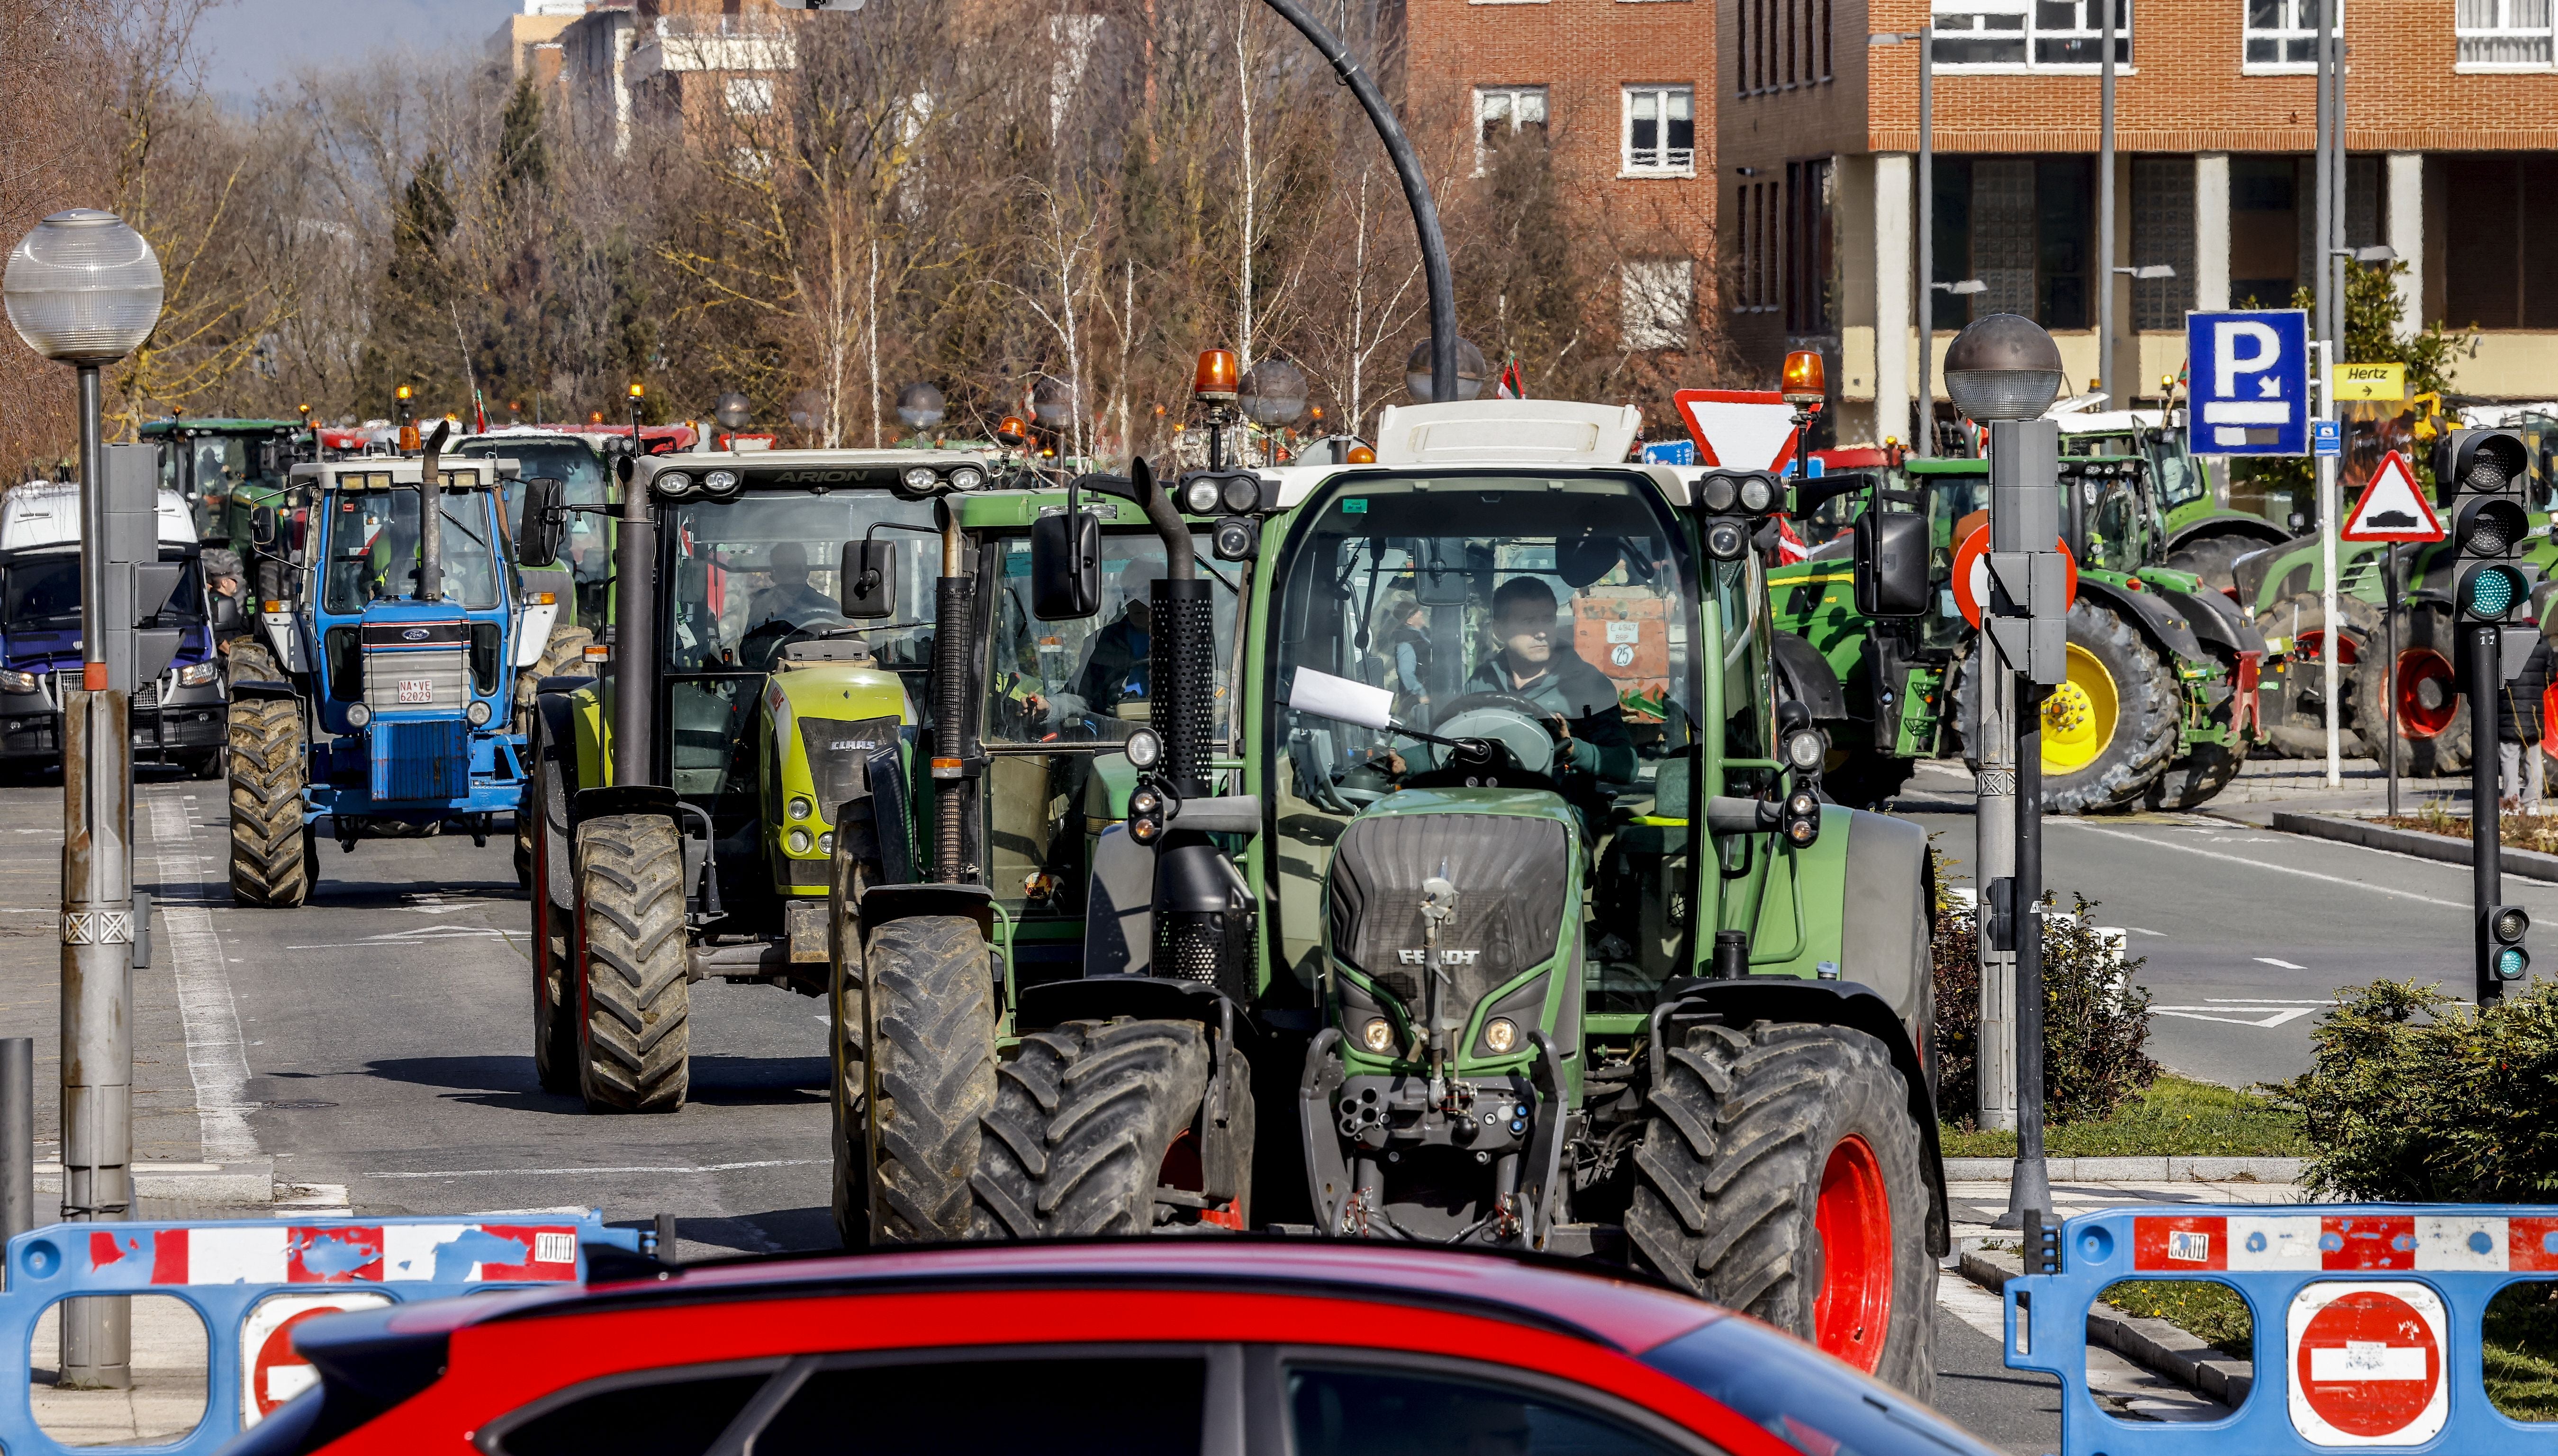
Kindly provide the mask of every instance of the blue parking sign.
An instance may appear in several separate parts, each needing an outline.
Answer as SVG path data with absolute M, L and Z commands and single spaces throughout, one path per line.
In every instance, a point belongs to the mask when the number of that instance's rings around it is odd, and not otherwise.
M 2313 453 L 2320 457 L 2342 457 L 2342 421 L 2320 419 L 2311 421 L 2313 436 Z
M 2311 365 L 2306 313 L 2300 309 L 2188 314 L 2190 453 L 2204 456 L 2303 456 L 2309 454 Z

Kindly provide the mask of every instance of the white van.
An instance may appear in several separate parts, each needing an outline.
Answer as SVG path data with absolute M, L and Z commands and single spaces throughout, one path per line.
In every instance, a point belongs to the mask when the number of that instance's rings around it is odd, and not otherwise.
M 33 481 L 16 486 L 0 496 L 0 552 L 78 543 L 80 538 L 81 512 L 78 486 L 72 482 Z M 158 491 L 159 540 L 165 545 L 195 545 L 198 537 L 185 497 L 172 487 Z

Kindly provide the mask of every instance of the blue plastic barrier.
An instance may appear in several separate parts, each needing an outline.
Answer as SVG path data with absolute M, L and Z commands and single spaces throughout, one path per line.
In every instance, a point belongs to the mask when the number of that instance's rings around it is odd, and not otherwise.
M 26 1381 L 0 1381 L 0 1449 L 12 1456 L 148 1451 L 157 1456 L 187 1456 L 213 1451 L 316 1378 L 290 1351 L 291 1324 L 338 1309 L 371 1308 L 490 1290 L 582 1282 L 587 1273 L 584 1246 L 603 1245 L 638 1253 L 640 1232 L 606 1228 L 598 1211 L 575 1217 L 334 1219 L 182 1224 L 88 1223 L 56 1225 L 11 1239 L 6 1249 L 7 1290 L 0 1294 L 0 1372 L 26 1356 L 42 1315 L 64 1299 L 116 1294 L 170 1295 L 192 1309 L 205 1325 L 209 1384 L 205 1414 L 193 1431 L 178 1441 L 138 1447 L 65 1446 L 37 1425 Z
M 2485 1390 L 2482 1322 L 2489 1301 L 2507 1284 L 2558 1276 L 2558 1210 L 2547 1206 L 2176 1206 L 2120 1208 L 2068 1220 L 2042 1257 L 2005 1287 L 2007 1366 L 2051 1373 L 2062 1381 L 2062 1456 L 2140 1456 L 2207 1450 L 2254 1456 L 2365 1448 L 2456 1453 L 2558 1450 L 2558 1425 L 2517 1422 L 2493 1408 Z M 2208 1423 L 2164 1423 L 2117 1417 L 2098 1407 L 2086 1379 L 2086 1315 L 2103 1289 L 2120 1280 L 2200 1279 L 2234 1287 L 2251 1310 L 2254 1385 L 2234 1414 Z

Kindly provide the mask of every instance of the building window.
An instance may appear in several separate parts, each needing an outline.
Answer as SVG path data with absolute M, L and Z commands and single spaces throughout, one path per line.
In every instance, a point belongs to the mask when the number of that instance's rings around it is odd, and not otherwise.
M 2457 0 L 2455 16 L 2457 44 L 2456 69 L 2482 71 L 2547 70 L 2553 64 L 2553 11 L 2558 11 L 2551 0 Z
M 2095 69 L 2100 63 L 2105 0 L 1932 0 L 1933 60 L 1938 66 L 1963 68 Z M 2129 67 L 2132 57 L 2132 0 L 2111 0 L 2115 8 L 2117 66 Z
M 1624 93 L 1625 132 L 1623 165 L 1627 174 L 1693 176 L 1694 164 L 1693 88 L 1685 86 L 1627 87 Z
M 2132 220 L 2131 265 L 2137 267 L 2164 263 L 2175 270 L 2174 276 L 2162 279 L 2134 279 L 2131 284 L 2133 327 L 2139 331 L 2171 331 L 2184 329 L 2184 315 L 2194 306 L 2195 252 L 2195 164 L 2191 158 L 2137 156 L 2131 159 Z
M 2242 58 L 2245 70 L 2258 73 L 2314 70 L 2317 58 L 2317 37 L 2322 11 L 2322 0 L 2245 0 Z
M 1740 245 L 1733 308 L 1733 313 L 1756 313 L 1772 311 L 1776 305 L 1777 234 L 1776 185 L 1770 183 L 1744 183 L 1737 191 L 1734 218 Z
M 1547 93 L 1543 86 L 1520 87 L 1478 87 L 1475 92 L 1477 128 L 1476 175 L 1483 175 L 1492 152 L 1523 132 L 1542 142 L 1547 133 Z
M 1827 159 L 1787 164 L 1785 178 L 1784 214 L 1784 303 L 1786 331 L 1791 334 L 1825 334 L 1833 331 L 1832 229 L 1830 224 L 1832 168 Z
M 725 83 L 725 94 L 728 107 L 732 112 L 745 115 L 764 115 L 773 112 L 775 100 L 775 82 L 769 78 L 732 78 Z
M 1737 91 L 1743 95 L 1781 90 L 1832 79 L 1834 0 L 1735 0 L 1734 29 Z
M 1684 348 L 1688 342 L 1693 302 L 1693 264 L 1688 258 L 1657 260 L 1627 260 L 1622 266 L 1621 326 L 1625 346 L 1630 350 Z

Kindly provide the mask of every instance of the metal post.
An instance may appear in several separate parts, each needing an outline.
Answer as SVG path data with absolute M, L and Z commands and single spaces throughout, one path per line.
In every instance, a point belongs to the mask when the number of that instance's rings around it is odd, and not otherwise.
M 2495 733 L 2496 707 L 2501 686 L 2501 629 L 2488 622 L 2469 628 L 2469 693 L 2473 730 L 2472 794 L 2474 885 L 2474 953 L 2476 964 L 2476 1000 L 2482 1006 L 2501 998 L 2502 985 L 2494 973 L 2492 941 L 2488 920 L 2490 909 L 2500 902 L 2500 830 L 2499 753 Z
M 2348 167 L 2345 147 L 2346 54 L 2341 0 L 2323 13 L 2322 26 L 2328 31 L 2331 59 L 2325 144 L 2330 176 L 2332 232 L 2322 239 L 2320 259 L 2320 296 L 2328 302 L 2328 335 L 2336 348 L 2328 363 L 2353 362 L 2345 349 L 2347 315 L 2345 292 L 2346 260 L 2345 252 L 2349 212 Z
M 2010 1211 L 2022 1226 L 2025 1213 L 2037 1210 L 2048 1219 L 2052 1208 L 2044 1134 L 2044 1040 L 2042 818 L 2040 743 L 2045 688 L 2020 681 L 2017 731 L 2016 866 L 2015 870 L 2017 1092 L 2018 1154 L 2012 1170 Z
M 1933 296 L 1936 291 L 1933 243 L 1932 125 L 1932 27 L 1921 27 L 1917 33 L 1919 49 L 1919 76 L 1918 145 L 1917 159 L 1918 280 L 1918 325 L 1919 376 L 1918 393 L 1918 425 L 1913 444 L 1916 456 L 1931 459 L 1936 453 L 1933 402 Z
M 1988 925 L 1993 887 L 2013 877 L 2015 864 L 2016 763 L 2014 740 L 2014 676 L 1986 635 L 1976 641 L 1975 653 L 1982 679 L 1976 740 L 1983 748 L 1976 790 L 1976 883 L 1980 899 L 1975 923 Z M 1988 933 L 1979 934 L 1980 1013 L 1976 1052 L 1978 1125 L 1985 1129 L 2013 1129 L 2016 1125 L 2014 951 L 1999 949 Z
M 648 489 L 637 466 L 638 457 L 630 457 L 630 472 L 622 478 L 624 495 L 615 564 L 617 618 L 612 628 L 613 719 L 613 782 L 619 786 L 651 783 L 654 767 L 651 713 L 656 686 L 656 652 L 653 584 L 657 566 L 656 528 Z
M 121 1221 L 130 1207 L 131 917 L 129 696 L 111 685 L 108 667 L 107 498 L 98 368 L 78 369 L 81 442 L 83 684 L 64 705 L 65 834 L 63 868 L 61 1042 L 63 1216 L 68 1221 Z M 61 1380 L 66 1387 L 130 1388 L 129 1299 L 83 1299 L 66 1304 L 61 1326 Z
M 971 877 L 965 852 L 967 658 L 975 580 L 968 573 L 966 541 L 954 502 L 946 496 L 935 503 L 941 532 L 940 575 L 936 583 L 934 670 L 934 723 L 931 771 L 935 793 L 935 879 L 943 883 L 964 883 Z
M 32 1037 L 0 1037 L 0 1245 L 35 1228 L 34 1160 L 34 1043 Z
M 2100 0 L 2103 16 L 2100 66 L 2100 131 L 2098 147 L 2099 314 L 2099 385 L 2107 409 L 2126 409 L 2129 404 L 2116 393 L 2116 339 L 2115 154 L 2116 31 L 2118 0 Z
M 2386 814 L 2393 820 L 2400 814 L 2398 762 L 2399 719 L 2396 670 L 2399 653 L 2397 634 L 2397 612 L 2401 590 L 2398 585 L 2397 542 L 2385 545 L 2383 570 L 2384 667 L 2383 701 L 2385 719 L 2381 748 L 2385 760 L 2387 789 Z
M 2328 786 L 2341 787 L 2340 669 L 2340 629 L 2338 535 L 2339 525 L 2337 456 L 2316 456 L 2316 472 L 2323 575 L 2322 599 L 2326 627 L 2321 644 Z M 2318 388 L 2321 400 L 2321 418 L 2334 419 L 2336 410 L 2331 381 L 2334 353 L 2331 340 L 2323 338 L 2319 343 Z

